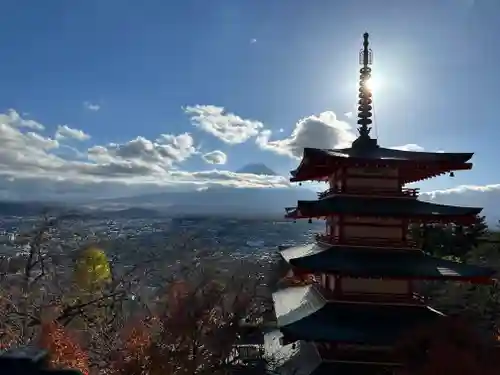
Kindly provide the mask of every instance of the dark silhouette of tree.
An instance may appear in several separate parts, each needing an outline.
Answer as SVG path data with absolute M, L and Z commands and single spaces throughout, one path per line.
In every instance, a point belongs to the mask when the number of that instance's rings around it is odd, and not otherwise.
M 462 261 L 466 259 L 471 252 L 480 245 L 481 240 L 489 236 L 488 226 L 484 216 L 477 216 L 474 223 L 470 225 L 438 224 L 414 225 L 410 230 L 411 236 L 424 251 L 430 254 L 441 257 L 451 257 Z
M 442 375 L 446 374 L 463 375 L 492 375 L 497 372 L 499 363 L 496 359 L 499 353 L 494 341 L 483 340 L 472 328 L 461 319 L 452 317 L 443 317 L 434 324 L 418 328 L 405 337 L 397 346 L 396 353 L 405 365 L 401 374 L 412 375 Z

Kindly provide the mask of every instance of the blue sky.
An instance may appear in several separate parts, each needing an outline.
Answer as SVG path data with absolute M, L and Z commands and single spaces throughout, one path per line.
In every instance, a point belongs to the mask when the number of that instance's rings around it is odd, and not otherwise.
M 138 137 L 153 142 L 163 134 L 173 137 L 189 132 L 193 143 L 179 145 L 190 150 L 161 164 L 184 173 L 215 170 L 234 171 L 248 163 L 262 162 L 283 175 L 299 163 L 286 149 L 298 121 L 332 110 L 338 118 L 330 126 L 354 125 L 354 118 L 344 116 L 355 108 L 359 52 L 363 32 L 370 31 L 374 60 L 376 126 L 381 144 L 388 147 L 416 144 L 428 151 L 474 151 L 474 171 L 458 173 L 455 179 L 444 177 L 419 184 L 426 190 L 445 189 L 460 185 L 486 185 L 499 183 L 495 174 L 500 128 L 497 123 L 498 107 L 495 102 L 500 81 L 497 64 L 500 2 L 496 0 L 338 0 L 210 0 L 73 0 L 0 0 L 0 113 L 14 109 L 24 121 L 33 120 L 44 126 L 36 131 L 46 140 L 55 138 L 57 127 L 63 125 L 80 130 L 91 137 L 59 136 L 57 145 L 42 152 L 57 156 L 55 164 L 67 160 L 79 162 L 78 167 L 89 168 L 85 163 L 104 163 L 126 155 L 117 155 L 117 149 Z M 228 143 L 206 130 L 210 121 L 231 126 L 231 121 L 254 127 L 254 132 L 242 141 Z M 72 168 L 52 169 L 44 174 L 39 165 L 24 172 L 21 177 L 76 180 L 74 163 Z M 218 150 L 227 156 L 226 164 L 207 164 L 201 155 Z M 13 182 L 19 159 L 9 157 L 10 167 L 5 163 L 2 174 Z M 188 111 L 187 106 L 223 107 L 225 112 L 207 117 L 209 107 Z M 100 145 L 100 159 L 88 158 L 88 149 Z M 271 131 L 267 146 L 255 140 Z M 24 124 L 15 128 L 25 133 L 34 129 Z M 193 113 L 204 117 L 193 125 Z M 97 173 L 104 182 L 104 171 Z M 108 145 L 115 144 L 113 153 Z

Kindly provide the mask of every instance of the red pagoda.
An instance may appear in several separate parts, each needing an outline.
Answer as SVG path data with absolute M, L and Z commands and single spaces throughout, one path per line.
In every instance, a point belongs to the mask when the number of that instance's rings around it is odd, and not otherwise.
M 358 114 L 359 136 L 348 149 L 326 149 L 305 148 L 300 165 L 293 171 L 291 181 L 297 182 L 311 180 L 328 182 L 328 187 L 315 201 L 299 201 L 296 207 L 287 208 L 286 218 L 299 219 L 326 218 L 326 232 L 316 235 L 315 243 L 281 250 L 281 257 L 288 264 L 290 276 L 302 278 L 307 277 L 316 281 L 311 285 L 290 287 L 273 293 L 276 315 L 284 346 L 293 343 L 300 346 L 300 352 L 294 362 L 301 374 L 367 374 L 392 373 L 400 366 L 393 353 L 394 345 L 404 333 L 442 317 L 441 313 L 427 306 L 423 298 L 414 292 L 413 285 L 415 280 L 454 280 L 475 283 L 490 283 L 494 270 L 433 257 L 423 252 L 410 237 L 409 226 L 413 224 L 424 225 L 439 223 L 471 224 L 482 209 L 435 204 L 418 200 L 418 189 L 403 188 L 407 184 L 459 170 L 470 170 L 472 153 L 441 153 L 404 151 L 380 147 L 370 135 L 372 120 L 372 94 L 366 85 L 371 76 L 372 55 L 366 32 L 360 56 L 361 69 Z

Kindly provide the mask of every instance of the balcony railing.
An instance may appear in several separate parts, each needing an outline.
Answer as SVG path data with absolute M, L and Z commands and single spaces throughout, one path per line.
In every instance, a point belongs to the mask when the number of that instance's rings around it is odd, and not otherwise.
M 404 240 L 398 239 L 385 238 L 377 237 L 348 237 L 341 240 L 339 236 L 331 236 L 319 233 L 318 232 L 315 236 L 316 241 L 329 245 L 339 245 L 362 246 L 387 247 L 410 248 L 416 247 L 417 245 L 416 241 L 409 239 Z
M 395 352 L 389 348 L 381 348 L 371 347 L 364 345 L 342 345 L 324 344 L 318 343 L 317 348 L 318 352 L 323 359 L 328 360 L 334 360 L 348 362 L 369 362 L 380 363 L 380 362 L 397 365 L 398 361 Z
M 263 345 L 249 344 L 244 344 L 242 345 L 235 345 L 234 350 L 235 348 L 235 354 L 239 360 L 245 361 L 246 360 L 250 360 L 262 358 L 262 357 L 264 353 L 264 349 Z
M 395 190 L 369 187 L 365 188 L 353 187 L 349 188 L 347 187 L 341 188 L 335 187 L 322 192 L 317 193 L 319 199 L 327 197 L 336 194 L 363 195 L 389 197 L 412 198 L 417 198 L 419 194 L 419 188 L 404 188 L 400 190 Z
M 325 299 L 329 301 L 362 302 L 371 302 L 383 304 L 404 304 L 419 305 L 426 304 L 427 300 L 423 296 L 416 293 L 404 293 L 400 294 L 384 293 L 374 293 L 352 292 L 343 291 L 339 293 L 323 287 L 318 288 Z

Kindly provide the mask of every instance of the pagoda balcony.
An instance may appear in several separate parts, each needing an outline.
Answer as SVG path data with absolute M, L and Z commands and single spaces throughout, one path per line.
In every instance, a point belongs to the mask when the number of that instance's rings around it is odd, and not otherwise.
M 407 248 L 417 248 L 417 242 L 413 240 L 409 239 L 404 240 L 378 237 L 350 237 L 341 239 L 339 236 L 331 236 L 319 233 L 315 234 L 315 240 L 320 243 L 326 245 L 330 246 L 339 245 L 354 246 L 373 247 L 378 247 Z
M 353 195 L 366 196 L 371 196 L 403 198 L 411 198 L 415 199 L 418 198 L 420 189 L 416 188 L 404 188 L 400 190 L 389 189 L 371 188 L 344 188 L 334 187 L 322 192 L 317 193 L 319 199 L 325 198 L 337 194 Z
M 324 361 L 340 361 L 345 362 L 364 363 L 368 362 L 373 363 L 382 363 L 397 366 L 400 362 L 392 347 L 381 347 L 362 345 L 352 345 L 328 343 L 316 343 L 316 348 L 319 354 Z
M 428 301 L 425 297 L 415 292 L 399 294 L 379 293 L 371 293 L 337 292 L 318 285 L 317 288 L 326 300 L 332 302 L 338 301 L 356 303 L 369 303 L 386 304 L 417 305 L 426 305 Z

